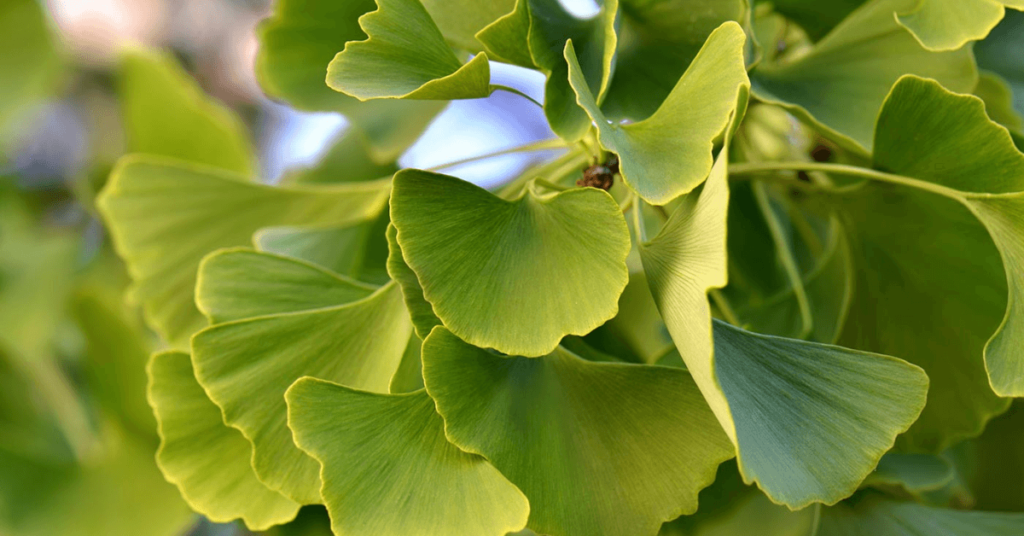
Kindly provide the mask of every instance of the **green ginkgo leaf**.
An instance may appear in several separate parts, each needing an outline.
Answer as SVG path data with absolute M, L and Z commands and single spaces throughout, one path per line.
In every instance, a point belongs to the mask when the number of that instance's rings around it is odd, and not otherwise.
M 265 487 L 256 477 L 250 464 L 251 447 L 239 431 L 225 425 L 218 407 L 211 402 L 195 378 L 189 355 L 180 351 L 153 354 L 148 367 L 149 381 L 149 400 L 158 419 L 161 442 L 156 459 L 165 477 L 177 486 L 191 507 L 213 521 L 223 523 L 241 518 L 251 530 L 261 530 L 290 521 L 298 512 L 300 505 Z
M 865 0 L 831 0 L 827 2 L 823 2 L 816 0 L 773 0 L 772 3 L 775 10 L 801 26 L 812 40 L 817 41 L 826 35 L 839 24 L 852 12 L 865 2 Z
M 386 202 L 390 186 L 388 180 L 323 186 L 274 187 L 251 183 L 232 173 L 161 158 L 130 156 L 121 160 L 99 198 L 98 206 L 113 236 L 116 248 L 127 264 L 133 279 L 132 296 L 142 304 L 150 325 L 173 346 L 184 347 L 189 336 L 206 324 L 192 302 L 197 266 L 204 255 L 218 248 L 247 245 L 256 229 L 268 226 L 291 225 L 340 225 L 367 220 L 378 214 Z
M 374 394 L 311 378 L 302 378 L 287 390 L 288 421 L 297 445 L 321 463 L 322 494 L 335 533 L 350 536 L 399 536 L 413 534 L 425 536 L 502 536 L 525 527 L 530 508 L 524 495 L 483 458 L 460 450 L 446 440 L 443 422 L 436 412 L 433 401 L 423 390 L 403 395 Z
M 310 376 L 376 392 L 386 393 L 408 343 L 412 329 L 398 286 L 391 282 L 364 299 L 334 306 L 264 315 L 215 325 L 196 334 L 192 340 L 192 354 L 197 378 L 212 400 L 223 410 L 224 422 L 239 429 L 253 445 L 253 467 L 261 481 L 271 488 L 302 504 L 320 503 L 317 464 L 294 445 L 286 424 L 285 391 L 299 377 Z
M 483 3 L 477 0 L 420 0 L 446 40 L 458 49 L 469 52 L 476 53 L 484 50 L 483 44 L 476 38 L 476 34 L 486 27 L 514 10 L 516 5 L 516 0 L 491 0 Z
M 969 536 L 1010 536 L 1021 534 L 1024 529 L 1024 514 L 963 511 L 931 507 L 909 502 L 905 503 L 871 497 L 851 505 L 843 504 L 834 507 L 822 509 L 817 534 L 821 536 L 874 536 L 882 534 L 896 536 L 923 536 L 946 535 Z
M 394 98 L 433 100 L 466 99 L 486 97 L 491 93 L 489 64 L 486 54 L 478 54 L 464 66 L 447 43 L 428 12 L 418 0 L 376 0 L 378 9 L 359 18 L 359 25 L 368 36 L 366 41 L 350 41 L 329 64 L 326 83 L 332 88 L 363 101 L 371 99 Z
M 354 281 L 300 260 L 241 248 L 218 250 L 204 258 L 200 265 L 196 290 L 196 304 L 212 324 L 216 324 L 271 314 L 294 312 L 334 306 L 366 298 L 377 289 L 372 286 Z
M 951 199 L 965 205 L 984 226 L 1002 257 L 1008 291 L 1008 303 L 1003 321 L 985 348 L 985 362 L 992 388 L 1002 396 L 1024 396 L 1024 354 L 1021 350 L 1024 339 L 1024 317 L 1020 313 L 1024 291 L 1024 243 L 1020 239 L 1024 225 L 1024 155 L 1017 150 L 1008 132 L 986 116 L 983 102 L 976 97 L 952 93 L 933 81 L 906 76 L 893 89 L 879 118 L 876 139 L 875 165 L 896 175 L 892 181 L 926 192 L 918 195 Z M 975 277 L 965 279 L 966 272 L 962 269 L 954 273 L 972 293 L 987 296 L 989 304 L 1000 304 L 1001 298 L 991 296 L 1001 290 L 1001 282 Z M 992 248 L 986 239 L 978 245 L 949 252 L 967 264 L 980 262 L 984 257 L 974 254 L 968 257 L 965 252 Z M 905 137 L 909 128 L 918 136 L 912 145 Z M 950 289 L 945 286 L 942 299 L 948 302 Z M 955 230 L 962 234 L 964 225 Z
M 980 71 L 978 84 L 972 93 L 984 101 L 987 115 L 994 121 L 1001 124 L 1011 131 L 1011 135 L 1024 130 L 1024 120 L 1014 107 L 1014 93 L 1008 82 L 999 75 L 988 71 Z
M 410 338 L 402 357 L 401 361 L 390 382 L 389 392 L 393 394 L 410 393 L 422 389 L 424 385 L 422 374 L 422 363 L 421 356 L 422 340 L 417 334 L 413 333 Z
M 463 450 L 483 455 L 530 499 L 529 528 L 537 533 L 564 536 L 606 535 L 611 536 L 641 535 L 654 536 L 663 522 L 697 511 L 697 493 L 713 481 L 718 465 L 733 456 L 733 449 L 686 371 L 654 366 L 587 362 L 561 348 L 541 358 L 503 357 L 469 345 L 442 327 L 437 327 L 423 343 L 424 382 L 445 422 L 446 436 Z
M 977 83 L 978 73 L 969 47 L 947 52 L 935 52 L 925 49 L 895 19 L 893 11 L 903 0 L 875 0 L 858 8 L 807 53 L 790 60 L 760 64 L 751 75 L 755 98 L 782 106 L 799 118 L 813 125 L 835 141 L 856 152 L 870 153 L 875 120 L 890 89 L 902 75 L 911 74 L 935 79 L 951 90 L 969 93 Z
M 1004 18 L 1005 6 L 1024 10 L 1024 3 L 1020 0 L 918 0 L 910 10 L 897 12 L 897 21 L 912 33 L 922 46 L 930 50 L 942 51 L 958 49 L 969 42 L 984 39 L 995 26 Z
M 54 86 L 63 65 L 56 42 L 47 23 L 47 17 L 41 6 L 33 0 L 6 0 L 0 7 L 0 149 L 8 134 L 9 121 L 15 118 L 16 114 L 32 103 L 47 96 Z
M 707 290 L 726 285 L 726 210 L 729 195 L 726 180 L 726 157 L 720 156 L 704 187 L 685 198 L 655 239 L 641 245 L 641 255 L 652 293 L 681 356 L 723 427 L 736 445 L 740 470 L 746 482 L 756 481 L 773 501 L 798 509 L 814 502 L 834 503 L 852 494 L 893 443 L 897 434 L 907 429 L 923 408 L 929 378 L 919 369 L 898 359 L 809 342 L 758 335 L 716 321 L 713 338 Z
M 615 315 L 618 297 L 629 280 L 625 260 L 630 248 L 629 232 L 618 205 L 607 192 L 590 188 L 576 189 L 554 194 L 542 194 L 533 189 L 514 201 L 506 201 L 476 186 L 452 177 L 415 170 L 404 170 L 395 175 L 390 211 L 403 258 L 416 275 L 426 300 L 446 327 L 469 343 L 515 355 L 538 356 L 550 353 L 565 335 L 584 335 Z
M 370 221 L 347 226 L 314 228 L 304 227 L 273 227 L 261 229 L 253 236 L 254 246 L 261 251 L 301 259 L 341 275 L 358 278 L 364 270 L 365 253 L 375 226 L 374 222 Z
M 1013 90 L 1014 107 L 1018 115 L 1024 116 L 1024 56 L 1017 53 L 1024 45 L 1024 13 L 1016 11 L 1008 11 L 1002 22 L 985 39 L 975 44 L 974 49 L 979 67 L 997 74 L 1007 81 Z
M 601 144 L 608 150 L 618 154 L 623 179 L 643 199 L 653 204 L 663 205 L 675 198 L 690 191 L 706 178 L 713 164 L 712 152 L 714 141 L 721 136 L 735 115 L 742 115 L 749 86 L 743 55 L 745 35 L 741 27 L 734 22 L 727 22 L 714 31 L 657 112 L 643 121 L 622 125 L 610 123 L 601 111 L 583 78 L 577 62 L 573 42 L 566 45 L 565 56 L 570 65 L 570 81 L 580 103 L 597 125 Z
M 875 470 L 864 482 L 864 486 L 887 487 L 898 486 L 913 494 L 939 489 L 952 481 L 955 475 L 954 467 L 945 459 L 937 455 L 891 452 L 883 456 Z
M 563 54 L 567 41 L 575 42 L 581 74 L 579 84 L 585 85 L 598 102 L 602 101 L 611 79 L 612 63 L 617 43 L 615 24 L 619 0 L 603 0 L 598 13 L 589 19 L 579 19 L 567 11 L 558 0 L 519 0 L 514 11 L 481 31 L 478 35 L 479 40 L 500 58 L 528 68 L 537 68 L 546 74 L 544 111 L 552 130 L 562 138 L 571 142 L 580 139 L 590 127 L 591 121 L 577 102 L 577 97 L 568 80 L 568 65 Z
M 273 14 L 261 24 L 257 32 L 260 44 L 255 68 L 262 87 L 272 97 L 285 100 L 301 110 L 341 112 L 366 135 L 373 160 L 387 163 L 396 158 L 417 139 L 444 106 L 444 102 L 383 100 L 362 103 L 354 98 L 332 90 L 324 81 L 327 67 L 336 54 L 344 48 L 347 42 L 365 39 L 366 35 L 357 23 L 360 16 L 377 8 L 374 0 L 347 0 L 341 3 L 333 0 L 276 0 Z
M 245 126 L 234 112 L 204 94 L 197 84 L 172 57 L 159 52 L 131 48 L 122 53 L 120 70 L 120 91 L 127 152 L 163 156 L 224 169 L 249 177 L 256 168 L 256 157 Z
M 397 229 L 392 223 L 387 230 L 387 237 L 389 245 L 388 272 L 392 278 L 401 286 L 402 292 L 415 329 L 419 337 L 425 338 L 436 325 L 440 325 L 441 321 L 436 316 L 430 303 L 424 298 L 423 291 L 416 274 L 405 262 L 400 245 L 397 240 Z
M 747 0 L 663 0 L 654 2 L 647 0 L 620 0 L 621 9 L 614 74 L 601 109 L 613 121 L 625 118 L 635 121 L 643 120 L 653 114 L 669 94 L 712 32 L 726 21 L 741 21 L 749 9 Z

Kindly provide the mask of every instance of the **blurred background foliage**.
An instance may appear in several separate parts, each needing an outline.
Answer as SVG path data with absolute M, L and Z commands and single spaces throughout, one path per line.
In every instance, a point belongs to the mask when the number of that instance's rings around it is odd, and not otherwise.
M 243 125 L 228 116 L 220 128 L 236 129 L 242 146 L 256 146 L 255 158 L 243 149 L 218 151 L 216 155 L 270 183 L 312 167 L 322 158 L 339 158 L 329 148 L 343 135 L 347 121 L 339 115 L 302 113 L 267 99 L 255 78 L 256 27 L 272 6 L 263 0 L 0 0 L 0 536 L 45 535 L 249 535 L 241 525 L 217 525 L 196 517 L 152 460 L 158 444 L 153 415 L 146 401 L 145 361 L 160 343 L 143 325 L 138 308 L 122 299 L 129 278 L 94 210 L 94 199 L 130 138 L 133 144 L 160 143 L 165 128 L 181 119 L 170 104 L 176 96 L 156 94 L 160 77 L 179 77 L 179 65 L 199 89 L 237 113 Z M 991 423 L 982 437 L 960 444 L 944 454 L 951 477 L 925 490 L 904 490 L 933 504 L 999 511 L 1024 511 L 1024 407 L 1018 405 Z M 491 98 L 450 103 L 399 161 L 401 166 L 425 168 L 552 137 L 542 112 L 518 96 L 497 91 Z M 742 483 L 732 462 L 722 465 L 717 482 L 701 494 L 701 513 L 667 524 L 662 534 L 749 534 L 791 514 Z M 446 172 L 485 185 L 499 184 L 553 152 L 501 156 L 452 168 Z M 322 507 L 307 507 L 296 521 L 266 534 L 311 536 L 331 534 Z M 496 63 L 493 82 L 514 85 L 538 100 L 543 92 L 543 75 Z M 984 41 L 978 48 L 980 64 L 1009 78 L 1014 69 L 987 52 Z M 1014 16 L 992 34 L 998 37 L 1018 28 L 1022 18 Z M 798 10 L 790 15 L 797 21 L 815 14 Z M 580 0 L 579 10 L 594 9 L 590 0 Z M 131 100 L 140 93 L 149 98 L 140 104 Z M 780 12 L 794 3 L 778 1 Z M 146 72 L 128 77 L 133 68 Z M 788 115 L 781 122 L 796 125 Z

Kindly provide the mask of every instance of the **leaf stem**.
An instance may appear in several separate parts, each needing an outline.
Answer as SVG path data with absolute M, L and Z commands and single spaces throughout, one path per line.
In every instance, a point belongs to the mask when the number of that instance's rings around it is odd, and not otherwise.
M 794 162 L 775 162 L 730 164 L 729 169 L 730 176 L 739 176 L 754 175 L 779 171 L 817 171 L 839 175 L 857 177 L 915 188 L 955 199 L 962 199 L 969 196 L 965 193 L 948 187 L 922 180 L 872 169 L 842 164 L 836 164 L 792 161 Z
M 522 97 L 528 100 L 543 110 L 543 104 L 540 102 L 534 99 L 525 93 L 517 89 L 507 86 L 496 84 L 491 84 L 491 90 L 494 91 L 499 91 L 497 90 L 508 92 Z
M 436 171 L 478 161 L 513 154 L 546 150 L 567 148 L 566 144 L 560 138 L 550 138 L 498 151 L 466 158 L 434 166 L 424 169 L 424 171 Z

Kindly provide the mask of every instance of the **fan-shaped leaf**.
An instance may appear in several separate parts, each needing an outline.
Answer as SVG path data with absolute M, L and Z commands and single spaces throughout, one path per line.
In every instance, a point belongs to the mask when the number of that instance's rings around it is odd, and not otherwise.
M 645 201 L 662 205 L 691 190 L 705 179 L 713 164 L 712 152 L 714 139 L 720 137 L 735 115 L 742 115 L 749 85 L 743 58 L 744 32 L 738 24 L 729 21 L 714 31 L 673 90 L 654 114 L 644 121 L 623 125 L 609 123 L 584 81 L 576 59 L 573 42 L 566 45 L 565 56 L 570 65 L 570 81 L 580 103 L 598 126 L 600 142 L 605 148 L 618 154 L 623 178 Z
M 467 344 L 442 327 L 435 328 L 423 344 L 424 381 L 444 420 L 448 437 L 466 451 L 482 454 L 526 494 L 532 508 L 528 527 L 538 533 L 561 536 L 608 535 L 655 535 L 662 522 L 696 511 L 698 491 L 712 482 L 718 465 L 733 456 L 733 450 L 686 371 L 661 367 L 587 362 L 560 348 L 542 358 L 501 357 Z
M 491 93 L 489 64 L 486 54 L 479 54 L 464 66 L 447 43 L 428 12 L 418 0 L 377 0 L 378 9 L 359 18 L 359 25 L 368 36 L 368 40 L 349 42 L 328 66 L 327 82 L 330 87 L 363 101 L 380 98 L 400 98 L 430 100 L 441 100 L 485 97 Z
M 254 172 L 256 161 L 251 142 L 244 125 L 234 112 L 206 96 L 194 81 L 174 59 L 162 53 L 140 49 L 127 49 L 122 56 L 120 70 L 120 90 L 127 147 L 128 152 L 163 156 L 224 169 L 248 177 Z
M 324 502 L 330 512 L 334 533 L 352 536 L 371 536 L 416 534 L 426 536 L 501 536 L 525 527 L 530 506 L 522 493 L 481 457 L 461 451 L 445 439 L 444 424 L 435 411 L 433 401 L 423 390 L 403 395 L 385 395 L 363 392 L 314 378 L 303 378 L 287 390 L 288 421 L 298 445 L 321 463 Z
M 618 206 L 608 193 L 595 189 L 577 189 L 546 196 L 532 190 L 511 203 L 495 196 L 481 188 L 452 177 L 407 169 L 396 175 L 391 204 L 391 214 L 404 260 L 417 276 L 425 297 L 446 327 L 469 343 L 515 355 L 538 356 L 551 352 L 565 335 L 584 335 L 615 315 L 618 299 L 629 278 L 625 262 L 630 246 L 628 231 Z
M 545 114 L 553 131 L 567 141 L 576 141 L 586 133 L 591 124 L 586 112 L 580 107 L 573 89 L 568 83 L 568 65 L 564 57 L 566 42 L 572 40 L 575 44 L 580 72 L 578 84 L 585 85 L 598 102 L 602 101 L 611 77 L 612 61 L 616 47 L 615 21 L 618 10 L 618 0 L 604 0 L 598 14 L 589 19 L 579 19 L 564 9 L 558 0 L 519 0 L 514 11 L 481 31 L 477 37 L 500 57 L 524 67 L 541 69 L 547 76 L 544 105 Z
M 722 287 L 726 284 L 726 158 L 721 156 L 704 187 L 683 200 L 657 237 L 641 246 L 641 255 L 654 298 L 685 364 L 737 448 L 739 465 L 746 482 L 756 481 L 773 500 L 798 509 L 812 502 L 834 503 L 852 494 L 893 443 L 896 435 L 908 428 L 923 408 L 928 379 L 920 369 L 897 359 L 808 342 L 752 334 L 723 323 L 714 323 L 713 350 L 707 290 Z
M 983 39 L 1003 18 L 1005 12 L 1004 5 L 1024 9 L 1024 3 L 1019 0 L 918 0 L 917 5 L 907 11 L 897 12 L 897 19 L 926 49 L 940 51 L 959 49 L 968 42 Z
M 475 36 L 480 31 L 500 18 L 513 11 L 517 0 L 491 0 L 483 3 L 476 0 L 422 0 L 422 4 L 436 24 L 441 33 L 449 43 L 462 50 L 474 53 L 483 51 L 483 45 Z
M 161 446 L 157 454 L 157 461 L 165 477 L 177 486 L 192 508 L 216 522 L 224 523 L 241 518 L 251 530 L 264 530 L 273 525 L 289 522 L 298 513 L 299 505 L 264 486 L 256 477 L 250 464 L 251 446 L 238 431 L 225 425 L 218 407 L 212 403 L 195 379 L 189 355 L 181 352 L 166 352 L 153 355 L 148 366 L 149 380 L 149 400 L 159 421 Z
M 254 231 L 262 227 L 280 225 L 341 225 L 369 219 L 378 213 L 386 201 L 389 189 L 389 180 L 315 187 L 273 187 L 245 182 L 239 175 L 154 157 L 126 157 L 120 161 L 98 201 L 98 205 L 112 233 L 117 249 L 126 262 L 133 279 L 132 295 L 142 303 L 150 324 L 172 345 L 183 346 L 189 336 L 205 324 L 193 302 L 197 266 L 204 255 L 218 248 L 248 244 Z
M 946 52 L 933 52 L 924 48 L 894 19 L 893 11 L 903 0 L 876 0 L 858 8 L 807 53 L 791 60 L 760 64 L 751 75 L 755 97 L 763 101 L 781 105 L 798 117 L 810 123 L 850 150 L 863 153 L 872 151 L 872 136 L 875 120 L 889 90 L 902 75 L 911 74 L 935 79 L 954 91 L 970 92 L 977 83 L 977 71 L 969 48 Z
M 441 102 L 382 100 L 362 103 L 327 86 L 325 79 L 327 67 L 336 54 L 344 48 L 347 42 L 365 39 L 366 35 L 357 23 L 360 16 L 377 8 L 374 0 L 348 0 L 341 2 L 330 0 L 276 0 L 273 15 L 262 23 L 258 31 L 260 46 L 256 61 L 256 71 L 263 89 L 272 97 L 289 101 L 291 105 L 304 110 L 341 112 L 365 134 L 369 142 L 371 155 L 377 162 L 389 162 L 396 158 L 419 137 L 433 118 L 445 105 Z
M 409 340 L 412 328 L 397 284 L 390 283 L 363 300 L 328 307 L 267 315 L 215 325 L 196 334 L 192 340 L 192 354 L 197 378 L 215 403 L 223 410 L 225 422 L 239 429 L 253 445 L 253 466 L 259 478 L 269 487 L 302 504 L 320 503 L 316 463 L 295 447 L 286 424 L 284 393 L 295 380 L 303 376 L 311 376 L 378 392 L 386 392 Z
M 387 237 L 389 245 L 388 270 L 390 275 L 400 286 L 416 332 L 421 338 L 425 338 L 436 325 L 440 325 L 441 321 L 436 316 L 431 305 L 423 296 L 423 290 L 415 273 L 409 268 L 404 259 L 401 248 L 397 240 L 397 230 L 394 225 L 390 224 L 387 230 Z
M 329 307 L 366 298 L 374 292 L 375 287 L 357 282 L 296 259 L 258 252 L 242 248 L 218 250 L 204 258 L 200 265 L 196 291 L 196 305 L 213 324 L 272 314 L 294 312 Z
M 712 32 L 726 21 L 742 21 L 748 10 L 748 1 L 742 0 L 620 0 L 621 9 L 614 74 L 601 109 L 612 120 L 627 118 L 634 121 L 643 120 L 653 114 L 669 94 Z

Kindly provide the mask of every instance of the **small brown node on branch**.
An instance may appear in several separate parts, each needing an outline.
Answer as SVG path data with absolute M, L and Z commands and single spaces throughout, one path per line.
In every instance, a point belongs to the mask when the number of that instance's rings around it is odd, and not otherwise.
M 577 181 L 576 185 L 582 187 L 593 187 L 608 191 L 614 185 L 614 175 L 619 173 L 619 164 L 617 156 L 611 156 L 606 162 L 590 166 L 583 171 L 583 178 Z
M 818 143 L 810 152 L 811 158 L 816 162 L 827 162 L 832 158 L 833 152 L 831 148 L 824 144 Z

